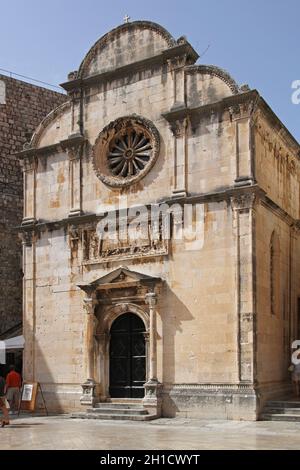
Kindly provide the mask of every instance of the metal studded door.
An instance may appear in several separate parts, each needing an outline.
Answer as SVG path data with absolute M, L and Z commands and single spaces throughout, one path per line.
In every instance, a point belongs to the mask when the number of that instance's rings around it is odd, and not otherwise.
M 143 321 L 136 315 L 132 313 L 127 313 L 117 318 L 113 324 L 111 329 L 110 350 L 110 396 L 113 398 L 140 398 L 144 397 L 144 390 L 143 386 L 146 380 L 146 353 L 144 332 L 145 328 Z

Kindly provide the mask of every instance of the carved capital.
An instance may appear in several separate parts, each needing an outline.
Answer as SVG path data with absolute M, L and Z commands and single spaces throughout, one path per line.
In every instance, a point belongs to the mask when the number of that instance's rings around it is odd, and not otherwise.
M 92 297 L 88 297 L 84 298 L 83 303 L 84 301 L 84 309 L 86 313 L 86 314 L 90 315 L 94 315 L 95 313 L 95 308 L 97 304 L 97 302 L 93 295 Z
M 172 121 L 170 124 L 170 128 L 173 135 L 177 138 L 183 137 L 184 136 L 188 125 L 188 121 L 187 118 L 183 118 L 181 119 Z
M 187 63 L 187 54 L 183 54 L 183 55 L 173 57 L 167 60 L 168 71 L 173 71 L 180 68 L 184 67 Z
M 82 150 L 82 144 L 78 145 L 76 145 L 68 147 L 67 150 L 67 154 L 70 161 L 76 161 L 80 159 L 81 158 Z
M 67 94 L 71 97 L 72 101 L 76 101 L 80 99 L 81 97 L 81 88 L 75 88 L 68 92 L 69 93 Z
M 31 231 L 24 231 L 19 234 L 20 237 L 24 246 L 26 246 L 30 247 L 36 240 L 36 234 L 34 230 L 29 230 Z
M 29 155 L 25 157 L 24 158 L 22 161 L 23 171 L 26 172 L 34 171 L 36 169 L 37 165 L 37 160 L 36 156 L 30 155 Z
M 150 308 L 154 308 L 157 303 L 157 294 L 153 292 L 152 292 L 145 294 L 145 302 Z
M 256 198 L 256 194 L 253 192 L 249 192 L 251 193 L 246 193 L 231 197 L 231 204 L 232 210 L 237 211 L 244 211 L 252 209 L 254 205 Z
M 300 220 L 298 220 L 292 224 L 291 227 L 292 233 L 297 236 L 299 236 L 300 232 Z
M 256 104 L 255 100 L 251 100 L 243 103 L 239 103 L 229 107 L 229 112 L 231 119 L 232 120 L 236 120 L 249 117 L 251 116 L 256 106 Z

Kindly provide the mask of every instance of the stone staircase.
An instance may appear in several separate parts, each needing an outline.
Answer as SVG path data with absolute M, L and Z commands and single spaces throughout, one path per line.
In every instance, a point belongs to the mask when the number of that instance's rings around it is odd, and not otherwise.
M 300 399 L 294 398 L 287 399 L 268 401 L 265 406 L 263 410 L 260 418 L 261 420 L 278 421 L 293 421 L 300 422 Z
M 143 407 L 142 400 L 134 399 L 111 399 L 110 401 L 98 403 L 91 408 L 87 408 L 85 412 L 72 413 L 71 418 L 91 419 L 114 420 L 146 421 L 152 420 L 157 418 L 158 415 L 150 414 L 147 409 Z

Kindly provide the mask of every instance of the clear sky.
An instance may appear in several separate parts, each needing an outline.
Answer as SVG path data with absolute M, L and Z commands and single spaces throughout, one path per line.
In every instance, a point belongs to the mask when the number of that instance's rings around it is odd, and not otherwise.
M 0 67 L 9 70 L 55 84 L 65 81 L 69 71 L 76 70 L 85 54 L 98 38 L 114 27 L 122 23 L 124 15 L 128 14 L 132 20 L 145 19 L 160 23 L 176 38 L 184 34 L 200 55 L 209 47 L 199 62 L 207 64 L 214 64 L 226 69 L 240 84 L 246 83 L 259 91 L 295 137 L 300 141 L 300 105 L 293 104 L 291 98 L 292 92 L 291 85 L 294 80 L 300 80 L 300 0 L 114 0 L 0 0 Z

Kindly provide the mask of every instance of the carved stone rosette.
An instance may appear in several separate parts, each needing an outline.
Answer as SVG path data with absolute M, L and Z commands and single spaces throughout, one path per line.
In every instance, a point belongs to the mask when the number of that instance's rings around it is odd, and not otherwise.
M 92 150 L 94 170 L 101 181 L 112 188 L 119 188 L 126 187 L 141 180 L 148 173 L 155 163 L 158 157 L 160 148 L 160 140 L 158 131 L 152 122 L 144 118 L 137 115 L 132 115 L 116 119 L 107 125 L 101 132 L 98 137 Z

